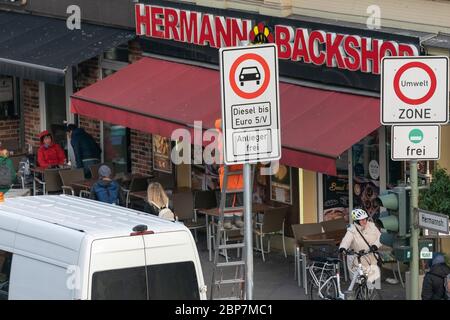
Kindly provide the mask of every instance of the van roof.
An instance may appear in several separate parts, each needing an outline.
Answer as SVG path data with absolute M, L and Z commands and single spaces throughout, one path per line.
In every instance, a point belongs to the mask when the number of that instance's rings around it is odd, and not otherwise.
M 129 235 L 135 225 L 147 225 L 148 229 L 156 233 L 163 232 L 186 230 L 185 224 L 171 222 L 152 215 L 119 206 L 112 205 L 84 198 L 64 195 L 47 195 L 43 196 L 34 196 L 26 197 L 6 198 L 4 202 L 0 204 L 0 216 L 7 216 L 11 219 L 16 219 L 20 220 L 24 217 L 39 220 L 41 226 L 41 222 L 46 222 L 52 225 L 52 229 L 56 225 L 67 229 L 71 232 L 82 232 L 96 237 L 108 237 Z

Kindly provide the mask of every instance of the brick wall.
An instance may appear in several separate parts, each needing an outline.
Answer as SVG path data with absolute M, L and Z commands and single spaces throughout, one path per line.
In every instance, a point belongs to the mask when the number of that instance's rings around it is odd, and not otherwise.
M 34 147 L 39 147 L 39 140 L 38 135 L 40 131 L 40 122 L 39 99 L 39 85 L 38 81 L 23 79 L 23 107 L 24 127 L 25 145 L 30 144 Z
M 85 131 L 91 135 L 96 141 L 96 142 L 100 144 L 100 121 L 90 118 L 83 116 L 79 116 L 79 127 L 85 129 Z
M 98 57 L 94 57 L 79 64 L 78 67 L 78 72 L 76 76 L 76 86 L 75 90 L 77 91 L 97 82 L 100 77 L 100 72 L 99 61 Z
M 152 159 L 152 138 L 151 134 L 144 133 L 140 131 L 132 129 L 130 131 L 131 136 L 130 139 L 130 144 L 132 169 L 132 173 L 151 174 L 153 170 Z
M 78 72 L 76 76 L 76 88 L 73 89 L 78 91 L 97 82 L 100 77 L 100 72 L 99 61 L 97 57 L 95 57 L 83 62 L 78 65 Z M 84 128 L 87 132 L 93 136 L 98 143 L 100 143 L 100 121 L 95 119 L 90 118 L 83 116 L 79 116 L 79 124 L 80 128 Z
M 19 130 L 20 122 L 17 118 L 13 120 L 0 120 L 0 140 L 2 147 L 13 150 L 18 150 L 20 141 L 19 140 Z
M 152 135 L 138 130 L 131 129 L 130 132 L 131 136 L 130 139 L 131 165 L 133 173 L 151 174 L 153 170 L 152 157 Z M 129 62 L 133 63 L 139 60 L 142 56 L 142 50 L 138 42 L 139 41 L 131 41 L 128 43 L 129 51 Z

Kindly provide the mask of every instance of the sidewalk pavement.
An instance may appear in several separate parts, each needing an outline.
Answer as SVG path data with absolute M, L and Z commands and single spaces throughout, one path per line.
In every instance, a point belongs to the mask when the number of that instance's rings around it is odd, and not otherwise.
M 303 288 L 298 286 L 296 280 L 294 280 L 294 259 L 292 255 L 285 258 L 283 253 L 275 252 L 265 255 L 266 261 L 263 262 L 260 253 L 254 251 L 254 300 L 308 300 L 310 296 L 306 296 Z M 406 296 L 405 290 L 400 283 L 394 285 L 386 283 L 385 279 L 392 276 L 392 271 L 382 269 L 381 295 L 383 300 L 404 300 Z M 208 300 L 211 286 L 213 263 L 208 261 L 208 252 L 205 244 L 200 240 L 203 236 L 200 236 L 198 245 L 205 283 L 208 287 Z M 343 283 L 343 287 L 346 288 L 350 283 Z

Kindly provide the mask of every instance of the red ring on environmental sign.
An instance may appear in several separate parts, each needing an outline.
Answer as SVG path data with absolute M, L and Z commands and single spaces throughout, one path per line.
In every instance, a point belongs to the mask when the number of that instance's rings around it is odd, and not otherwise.
M 229 80 L 231 87 L 236 94 L 242 98 L 247 99 L 253 99 L 258 97 L 265 92 L 269 84 L 270 78 L 270 70 L 268 65 L 264 58 L 257 54 L 253 53 L 248 53 L 239 57 L 232 65 L 229 75 Z M 254 60 L 260 63 L 264 70 L 264 80 L 260 88 L 253 92 L 245 92 L 240 89 L 235 81 L 235 77 L 236 71 L 239 65 L 246 60 Z
M 427 101 L 434 95 L 437 85 L 436 75 L 431 68 L 427 65 L 421 62 L 410 62 L 404 65 L 399 69 L 395 75 L 393 82 L 395 92 L 399 99 L 408 104 L 415 105 L 423 104 Z M 412 68 L 418 68 L 423 70 L 427 73 L 430 78 L 431 84 L 430 88 L 426 94 L 422 97 L 417 99 L 413 99 L 408 97 L 404 95 L 400 88 L 400 79 L 404 72 Z

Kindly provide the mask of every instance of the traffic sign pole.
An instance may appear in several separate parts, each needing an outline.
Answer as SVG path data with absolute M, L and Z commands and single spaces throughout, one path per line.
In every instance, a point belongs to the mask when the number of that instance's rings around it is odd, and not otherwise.
M 417 223 L 418 219 L 417 215 L 418 213 L 418 179 L 417 160 L 410 160 L 410 176 L 411 190 L 410 213 L 410 225 L 411 231 L 410 244 L 411 250 L 410 273 L 411 280 L 410 285 L 410 296 L 409 294 L 411 300 L 419 300 L 419 289 L 418 285 L 419 281 L 419 247 L 418 243 L 419 239 L 419 234 L 420 230 Z
M 245 238 L 245 248 L 246 270 L 246 280 L 245 284 L 246 300 L 253 300 L 253 236 L 252 238 L 253 233 L 252 226 L 253 226 L 252 219 L 252 192 L 251 169 L 251 164 L 245 163 L 243 166 L 244 190 L 244 220 L 245 232 L 244 230 Z

